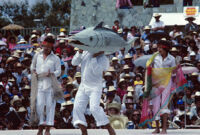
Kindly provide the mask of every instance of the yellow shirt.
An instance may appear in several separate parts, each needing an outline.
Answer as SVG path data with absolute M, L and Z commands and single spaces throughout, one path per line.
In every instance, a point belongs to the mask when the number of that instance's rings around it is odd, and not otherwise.
M 143 81 L 141 80 L 139 81 L 134 81 L 134 85 L 143 85 Z

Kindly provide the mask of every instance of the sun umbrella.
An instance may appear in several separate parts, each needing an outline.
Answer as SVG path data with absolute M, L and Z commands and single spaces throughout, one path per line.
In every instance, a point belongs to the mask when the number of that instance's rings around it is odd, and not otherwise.
M 146 55 L 142 56 L 138 58 L 134 61 L 135 66 L 137 67 L 142 66 L 144 69 L 146 66 L 146 62 L 153 56 L 151 55 Z
M 3 41 L 0 40 L 0 46 L 6 46 L 7 44 Z
M 182 70 L 184 74 L 189 74 L 195 72 L 199 72 L 199 71 L 196 67 L 188 66 L 184 66 L 183 65 Z
M 14 24 L 10 24 L 8 25 L 3 27 L 2 29 L 5 30 L 20 30 L 25 28 L 19 25 Z
M 16 45 L 13 49 L 14 50 L 21 49 L 25 49 L 32 48 L 34 47 L 30 44 L 20 44 Z

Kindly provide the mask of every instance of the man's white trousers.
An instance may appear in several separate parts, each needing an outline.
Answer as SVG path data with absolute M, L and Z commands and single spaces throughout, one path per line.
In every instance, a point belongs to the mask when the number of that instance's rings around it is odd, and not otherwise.
M 75 98 L 73 112 L 73 123 L 75 127 L 79 124 L 83 125 L 87 127 L 87 123 L 84 114 L 86 110 L 86 108 L 89 102 L 90 107 L 90 111 L 95 119 L 97 126 L 101 126 L 105 125 L 109 123 L 109 121 L 103 109 L 100 105 L 100 101 L 102 93 L 101 88 L 100 89 L 98 88 L 94 89 L 96 88 L 90 89 L 92 88 L 85 88 L 82 86 L 80 86 Z
M 38 90 L 37 99 L 37 111 L 39 118 L 39 125 L 43 125 L 52 126 L 54 125 L 54 121 L 55 109 L 56 102 L 57 101 L 53 100 L 53 90 L 51 87 L 50 89 L 44 90 Z M 46 105 L 46 115 L 45 115 L 44 111 Z

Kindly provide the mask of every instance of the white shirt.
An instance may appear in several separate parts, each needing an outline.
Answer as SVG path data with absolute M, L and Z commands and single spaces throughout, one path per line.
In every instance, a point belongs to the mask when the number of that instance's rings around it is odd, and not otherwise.
M 81 55 L 78 51 L 75 55 L 72 60 L 72 65 L 77 66 L 80 64 L 81 64 L 81 82 L 80 86 L 92 88 L 98 88 L 96 89 L 102 88 L 103 84 L 103 71 L 104 71 L 108 70 L 109 66 L 109 62 L 108 58 L 104 55 L 96 56 L 98 57 L 93 58 L 93 54 L 90 53 L 86 51 L 83 51 L 83 52 Z
M 154 22 L 152 25 L 152 29 L 159 27 L 165 27 L 164 22 L 162 21 L 158 21 L 160 22 Z M 156 32 L 163 32 L 163 30 L 159 30 Z
M 164 68 L 175 67 L 176 65 L 175 59 L 172 55 L 168 53 L 167 57 L 163 60 L 162 56 L 159 54 L 155 57 L 153 65 L 154 68 Z
M 46 73 L 50 70 L 50 73 L 54 73 L 56 77 L 60 76 L 61 72 L 61 65 L 59 57 L 53 54 L 53 52 L 47 56 L 45 60 L 44 60 L 43 56 L 43 52 L 39 52 L 39 55 L 38 53 L 36 60 L 37 58 L 36 63 L 36 67 L 33 67 L 33 62 L 31 65 L 31 70 L 34 70 L 35 69 L 37 74 Z M 38 90 L 46 90 L 50 88 L 52 86 L 51 79 L 50 77 L 45 77 L 43 78 L 39 78 L 38 83 Z

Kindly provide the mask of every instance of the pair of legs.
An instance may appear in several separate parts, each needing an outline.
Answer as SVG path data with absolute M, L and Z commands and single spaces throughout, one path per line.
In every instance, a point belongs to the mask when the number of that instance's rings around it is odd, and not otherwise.
M 109 135 L 116 135 L 115 131 L 114 130 L 110 125 L 111 124 L 105 124 L 107 125 L 101 127 L 104 129 L 107 129 L 109 133 Z M 81 129 L 82 135 L 88 135 L 87 131 L 87 127 L 83 125 L 79 124 L 78 123 L 78 127 Z
M 50 135 L 50 128 L 54 125 L 54 121 L 55 109 L 56 102 L 53 98 L 52 93 L 53 95 L 53 89 L 49 88 L 51 89 L 45 90 L 38 90 L 37 99 L 37 113 L 39 118 L 39 122 L 38 131 L 37 135 L 43 135 L 43 131 L 44 127 L 46 129 L 45 134 L 46 135 Z M 44 118 L 44 112 L 46 106 L 46 118 Z M 45 125 L 43 124 L 46 123 Z
M 37 135 L 43 135 L 43 129 L 46 128 L 45 135 L 50 135 L 50 130 L 51 126 L 45 126 L 41 125 L 38 127 L 38 131 Z
M 156 128 L 154 132 L 152 133 L 157 133 L 166 134 L 167 132 L 167 126 L 168 118 L 168 114 L 170 114 L 170 109 L 169 111 L 168 107 L 164 108 L 163 108 L 158 116 L 157 115 L 155 119 L 156 123 Z M 152 98 L 153 109 L 156 113 L 164 103 L 168 101 L 166 99 L 170 98 L 169 97 L 169 92 L 166 90 L 164 90 L 161 95 L 156 97 L 153 100 Z M 160 113 L 162 117 L 162 130 L 160 133 L 159 123 L 160 117 Z
M 152 133 L 154 134 L 158 133 L 163 134 L 167 134 L 167 126 L 168 114 L 166 113 L 162 115 L 162 131 L 160 132 L 159 124 L 159 120 L 156 120 L 156 128 L 154 132 Z
M 75 98 L 73 112 L 73 122 L 74 126 L 78 126 L 81 129 L 82 135 L 87 135 L 87 125 L 84 113 L 85 113 L 88 103 L 89 102 L 90 107 L 90 111 L 94 118 L 98 127 L 102 127 L 106 129 L 108 129 L 109 134 L 111 135 L 115 135 L 115 133 L 112 127 L 110 126 L 109 121 L 103 109 L 100 105 L 101 94 L 102 94 L 101 88 L 86 88 L 82 86 L 80 86 Z

